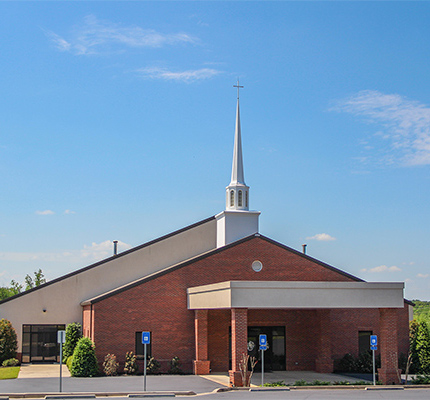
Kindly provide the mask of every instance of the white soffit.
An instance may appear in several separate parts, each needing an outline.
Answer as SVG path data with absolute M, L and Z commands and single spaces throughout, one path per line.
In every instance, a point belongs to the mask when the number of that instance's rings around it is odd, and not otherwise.
M 287 282 L 277 281 L 227 281 L 219 283 L 190 288 L 187 289 L 188 297 L 188 309 L 250 308 L 262 309 L 267 308 L 286 308 L 290 309 L 317 308 L 404 308 L 404 298 L 403 293 L 404 283 L 358 282 L 325 282 L 291 281 Z

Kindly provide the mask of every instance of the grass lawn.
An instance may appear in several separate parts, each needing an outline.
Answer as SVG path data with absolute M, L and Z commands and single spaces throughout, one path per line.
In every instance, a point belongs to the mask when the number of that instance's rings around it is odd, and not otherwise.
M 13 379 L 17 378 L 20 370 L 20 367 L 18 366 L 14 367 L 1 367 L 0 370 L 0 380 L 3 379 Z

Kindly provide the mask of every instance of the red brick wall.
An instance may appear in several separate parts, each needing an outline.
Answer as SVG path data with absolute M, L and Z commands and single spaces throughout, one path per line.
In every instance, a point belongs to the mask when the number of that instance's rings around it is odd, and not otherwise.
M 245 242 L 131 288 L 94 304 L 92 309 L 94 336 L 97 355 L 100 362 L 107 353 L 114 353 L 120 362 L 124 363 L 125 353 L 135 349 L 134 337 L 136 331 L 152 331 L 152 351 L 155 358 L 165 366 L 172 357 L 177 356 L 182 360 L 184 370 L 192 372 L 192 361 L 195 357 L 194 311 L 187 309 L 187 288 L 202 285 L 232 280 L 333 281 L 350 281 L 351 278 L 324 267 L 301 256 L 268 242 L 262 238 L 257 237 Z M 317 353 L 315 342 L 319 333 L 316 329 L 317 314 L 316 310 L 248 310 L 248 326 L 286 326 L 286 338 L 287 369 L 311 370 L 315 368 L 315 361 Z M 358 331 L 361 326 L 378 333 L 379 314 L 377 310 L 331 310 L 332 327 L 331 332 L 333 336 L 332 349 L 333 356 L 340 357 L 347 352 L 356 352 L 358 348 Z M 213 371 L 227 371 L 229 355 L 228 353 L 229 329 L 231 322 L 230 310 L 210 310 L 208 320 L 209 342 L 209 357 Z M 251 267 L 253 260 L 260 260 L 263 264 L 262 272 L 254 272 Z M 84 314 L 84 331 L 89 320 Z M 407 327 L 398 329 L 403 335 Z

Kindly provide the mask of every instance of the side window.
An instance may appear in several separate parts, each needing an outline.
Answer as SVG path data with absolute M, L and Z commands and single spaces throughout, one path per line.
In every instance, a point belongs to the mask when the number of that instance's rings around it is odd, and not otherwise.
M 230 192 L 230 207 L 234 207 L 234 192 L 232 189 Z
M 238 196 L 238 206 L 241 207 L 242 207 L 243 203 L 242 199 L 243 197 L 242 191 L 240 190 L 239 189 Z
M 135 354 L 137 359 L 143 359 L 144 357 L 144 346 L 142 343 L 142 333 L 141 331 L 139 332 L 135 332 Z M 151 343 L 147 345 L 147 359 L 149 359 L 152 355 L 152 331 L 151 334 Z
M 248 207 L 248 193 L 246 190 L 245 195 L 245 207 Z
M 370 336 L 372 335 L 372 331 L 359 331 L 358 334 L 359 354 L 366 352 L 368 352 L 370 349 Z

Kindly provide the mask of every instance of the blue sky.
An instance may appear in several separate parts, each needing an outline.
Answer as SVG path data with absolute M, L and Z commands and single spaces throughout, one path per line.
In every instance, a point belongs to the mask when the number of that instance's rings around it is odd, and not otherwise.
M 0 2 L 1 94 L 0 98 L 0 285 L 7 285 L 12 278 L 22 282 L 26 274 L 42 268 L 48 280 L 111 255 L 113 240 L 120 240 L 120 250 L 135 246 L 224 210 L 224 190 L 230 179 L 234 128 L 237 76 L 245 87 L 241 92 L 241 117 L 246 184 L 251 185 L 250 207 L 261 211 L 260 232 L 297 250 L 307 242 L 308 254 L 368 281 L 406 281 L 405 296 L 430 301 L 429 219 L 430 178 L 430 41 L 430 4 L 426 2 L 102 2 Z

